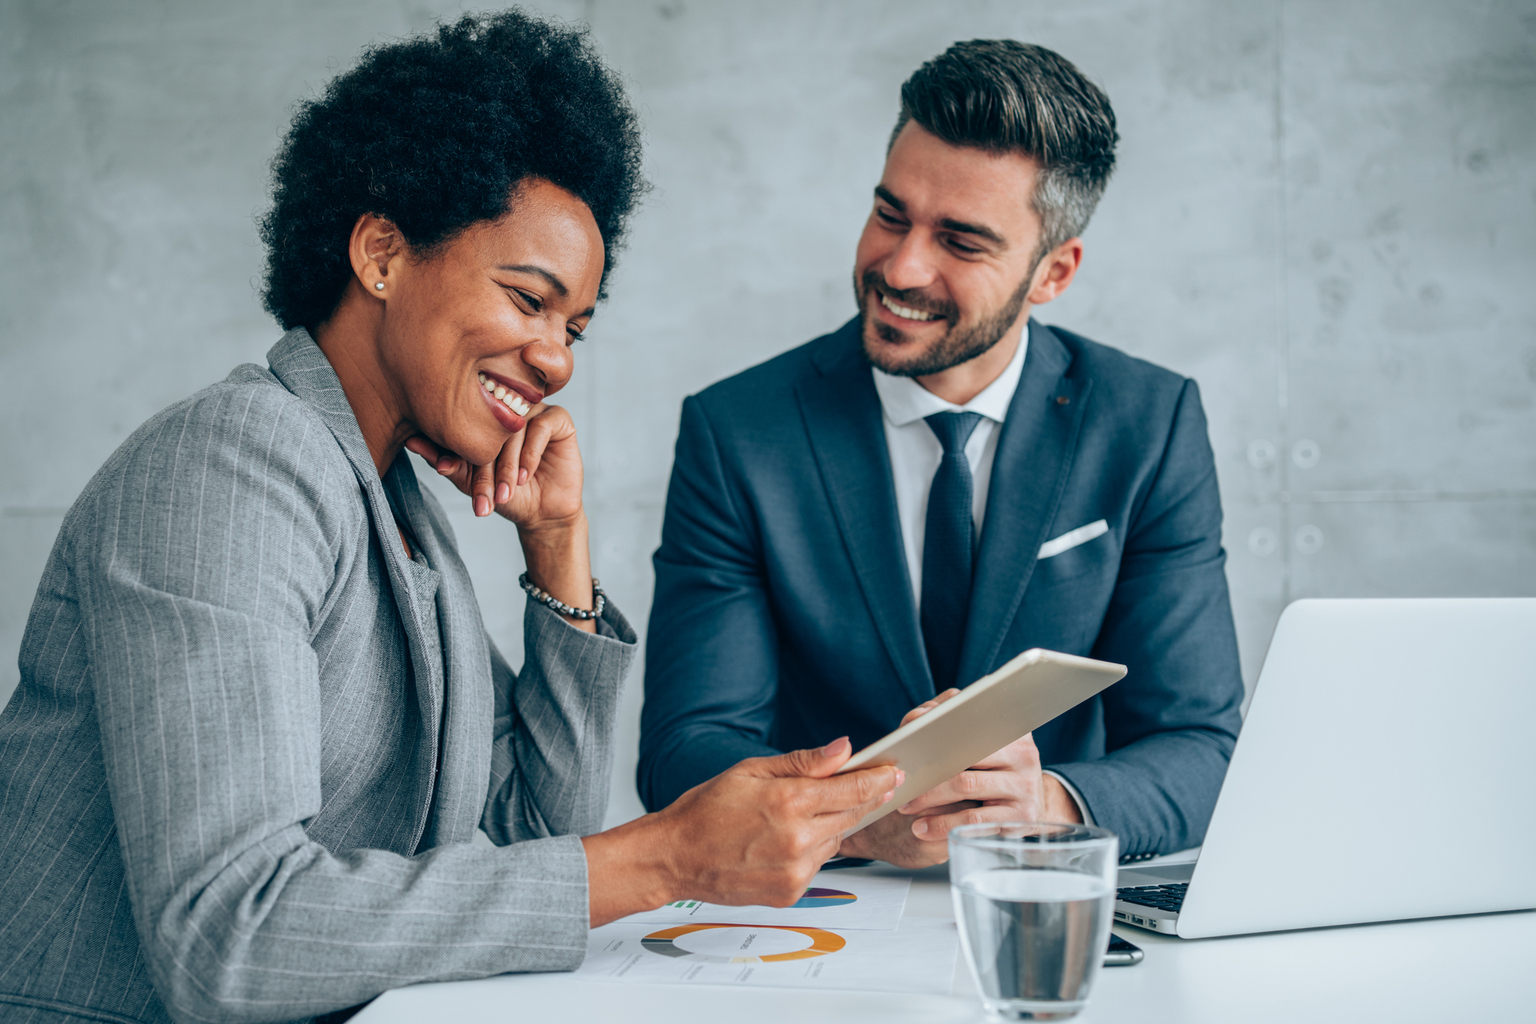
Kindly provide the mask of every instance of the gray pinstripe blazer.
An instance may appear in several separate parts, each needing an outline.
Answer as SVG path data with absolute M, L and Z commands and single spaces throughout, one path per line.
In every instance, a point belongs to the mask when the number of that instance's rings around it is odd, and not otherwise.
M 605 807 L 617 690 L 634 654 L 634 631 L 611 609 L 597 637 L 574 629 L 538 605 L 525 613 L 526 665 L 515 675 L 487 639 L 472 588 L 441 507 L 419 488 L 404 454 L 381 482 L 337 377 L 306 331 L 292 331 L 269 352 L 270 370 L 251 365 L 149 420 L 106 462 L 68 514 L 41 581 L 20 651 L 21 682 L 0 720 L 0 1017 L 7 1021 L 278 1021 L 332 1012 L 409 982 L 576 967 L 584 956 L 588 919 L 585 858 L 577 835 L 598 830 Z M 397 537 L 392 498 L 426 564 L 406 559 Z M 478 824 L 500 848 L 468 846 Z

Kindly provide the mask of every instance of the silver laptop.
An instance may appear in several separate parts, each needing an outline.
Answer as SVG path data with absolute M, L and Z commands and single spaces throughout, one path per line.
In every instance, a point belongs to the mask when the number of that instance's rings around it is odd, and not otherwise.
M 1199 856 L 1193 863 L 1125 867 L 1120 872 L 1115 921 L 1189 938 L 1536 908 L 1536 598 L 1303 600 L 1289 605 L 1279 620 Z

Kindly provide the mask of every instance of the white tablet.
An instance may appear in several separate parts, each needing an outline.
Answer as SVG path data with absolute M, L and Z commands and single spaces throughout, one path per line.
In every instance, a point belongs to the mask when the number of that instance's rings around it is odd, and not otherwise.
M 844 835 L 851 835 L 1098 693 L 1127 674 L 1126 666 L 1036 648 L 1025 651 L 991 674 L 971 684 L 954 697 L 854 754 L 838 773 L 876 765 L 895 765 L 907 774 L 892 800 L 870 813 Z

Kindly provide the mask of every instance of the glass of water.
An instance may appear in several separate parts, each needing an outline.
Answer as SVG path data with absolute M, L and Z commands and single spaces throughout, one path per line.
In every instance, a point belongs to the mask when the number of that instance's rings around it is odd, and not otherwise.
M 1002 1020 L 1058 1020 L 1073 1017 L 1083 1008 L 1105 955 L 1111 928 L 1118 858 L 1118 839 L 1112 832 L 1084 825 L 1045 823 L 962 825 L 949 833 L 951 887 L 964 950 L 988 1012 Z

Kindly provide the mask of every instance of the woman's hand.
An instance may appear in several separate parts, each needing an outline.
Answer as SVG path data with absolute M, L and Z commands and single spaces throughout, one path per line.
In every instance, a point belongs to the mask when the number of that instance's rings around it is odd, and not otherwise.
M 583 470 L 574 424 L 565 408 L 541 404 L 533 409 L 525 428 L 510 438 L 492 463 L 478 467 L 420 434 L 406 440 L 405 447 L 424 458 L 472 500 L 476 516 L 487 516 L 493 509 L 517 525 L 530 581 L 572 608 L 591 610 L 594 599 L 587 528 L 582 499 Z M 597 630 L 593 620 L 566 619 L 574 626 L 589 633 Z
M 915 832 L 913 819 L 902 814 L 890 814 L 843 841 L 838 852 L 843 856 L 882 860 L 902 868 L 915 869 L 945 862 L 948 857 L 947 836 L 936 839 L 919 838 Z M 898 723 L 904 725 L 959 694 L 959 689 L 950 688 L 911 710 Z M 979 806 L 976 801 L 965 800 L 946 805 L 930 804 L 926 814 L 949 814 Z
M 961 825 L 1006 821 L 1039 821 L 1080 822 L 1082 818 L 1075 802 L 1059 780 L 1043 773 L 1040 755 L 1030 733 L 975 765 L 900 807 L 891 815 L 844 841 L 840 851 L 843 855 L 878 858 L 903 867 L 915 868 L 943 862 L 948 858 L 947 839 L 950 830 Z M 903 725 L 958 695 L 961 691 L 951 688 L 913 709 L 901 720 Z
M 475 467 L 456 453 L 442 448 L 421 434 L 407 440 L 404 447 L 421 456 L 472 500 L 475 516 L 487 516 L 493 510 L 525 529 L 544 529 L 572 524 L 582 512 L 583 469 L 574 424 L 563 407 L 542 404 L 533 408 L 525 428 L 508 439 L 493 463 Z
M 800 750 L 774 757 L 750 758 L 692 789 L 667 808 L 604 833 L 584 838 L 589 867 L 589 906 L 592 926 L 685 897 L 727 905 L 790 906 L 801 896 L 813 875 L 836 853 L 842 832 L 891 798 L 902 777 L 898 769 L 887 765 L 833 776 L 853 752 L 846 736 L 817 750 Z

